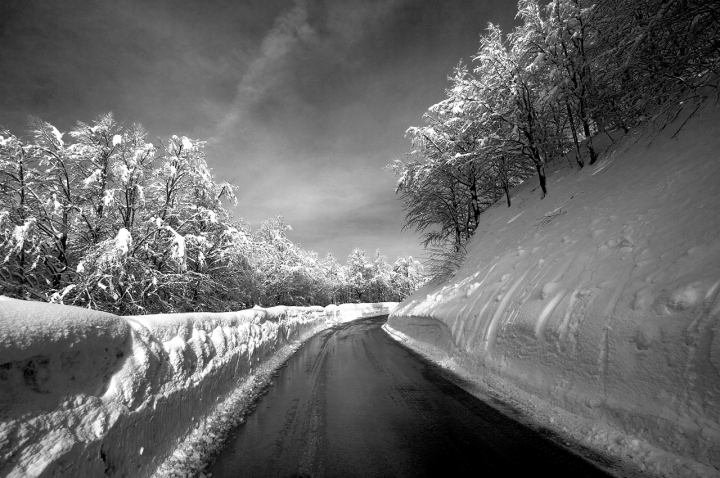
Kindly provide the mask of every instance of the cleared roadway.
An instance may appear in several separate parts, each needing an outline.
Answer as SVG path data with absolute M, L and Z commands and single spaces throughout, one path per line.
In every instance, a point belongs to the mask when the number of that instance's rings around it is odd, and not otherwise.
M 236 430 L 227 447 L 207 470 L 215 478 L 238 477 L 322 477 L 521 476 L 541 475 L 581 477 L 609 476 L 594 466 L 498 411 L 444 378 L 445 373 L 393 340 L 380 327 L 387 317 L 378 317 L 340 325 L 320 333 L 308 341 L 280 372 L 252 415 Z

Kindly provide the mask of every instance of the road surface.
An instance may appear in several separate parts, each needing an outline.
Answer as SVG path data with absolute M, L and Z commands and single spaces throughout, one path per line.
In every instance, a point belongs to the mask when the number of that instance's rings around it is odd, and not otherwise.
M 443 377 L 446 373 L 390 338 L 380 327 L 387 316 L 347 323 L 321 332 L 306 343 L 281 371 L 255 410 L 230 438 L 228 445 L 208 469 L 213 478 L 240 477 L 318 477 L 527 476 L 540 475 L 583 477 L 608 476 L 599 469 L 479 400 Z

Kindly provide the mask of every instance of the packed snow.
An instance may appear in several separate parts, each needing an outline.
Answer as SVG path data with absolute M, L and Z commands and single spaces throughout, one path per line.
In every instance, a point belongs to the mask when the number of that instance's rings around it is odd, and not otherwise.
M 0 297 L 0 475 L 11 477 L 57 476 L 150 476 L 161 466 L 174 471 L 188 462 L 171 458 L 183 455 L 182 448 L 199 430 L 213 434 L 211 440 L 238 417 L 232 417 L 233 405 L 245 400 L 261 376 L 303 340 L 322 329 L 340 321 L 388 313 L 396 303 L 358 304 L 323 307 L 271 307 L 224 313 L 192 313 L 125 317 L 73 307 Z
M 536 181 L 529 180 L 513 190 L 512 208 L 501 202 L 484 212 L 462 268 L 447 282 L 423 288 L 400 304 L 391 315 L 385 330 L 467 377 L 491 386 L 506 400 L 519 400 L 546 425 L 624 460 L 636 469 L 667 476 L 720 476 L 720 213 L 720 108 L 710 100 L 691 119 L 686 112 L 660 132 L 648 131 L 615 137 L 614 145 L 603 135 L 605 149 L 598 163 L 580 170 L 556 162 L 548 178 L 549 196 L 541 200 Z

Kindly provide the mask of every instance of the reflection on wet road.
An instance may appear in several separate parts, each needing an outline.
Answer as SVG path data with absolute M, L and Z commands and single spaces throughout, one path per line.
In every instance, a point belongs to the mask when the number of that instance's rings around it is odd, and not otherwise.
M 538 473 L 577 477 L 608 476 L 597 468 L 542 437 L 536 432 L 512 420 L 445 379 L 433 365 L 398 344 L 380 328 L 387 317 L 379 317 L 344 324 L 320 333 L 308 341 L 280 372 L 271 388 L 244 425 L 240 426 L 226 448 L 208 470 L 214 477 L 294 477 L 453 476 L 525 476 Z

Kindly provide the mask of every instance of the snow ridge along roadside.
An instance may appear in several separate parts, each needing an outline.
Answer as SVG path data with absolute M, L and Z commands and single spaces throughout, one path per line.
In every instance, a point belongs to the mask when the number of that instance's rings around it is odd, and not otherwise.
M 304 339 L 336 322 L 389 313 L 396 303 L 334 305 L 326 307 L 285 307 L 259 308 L 227 313 L 190 313 L 125 317 L 73 307 L 22 301 L 0 297 L 0 476 L 17 477 L 54 476 L 149 476 L 217 405 L 243 381 L 284 346 Z
M 687 117 L 680 117 L 657 135 L 630 134 L 606 146 L 598 164 L 578 170 L 557 163 L 548 177 L 549 195 L 542 201 L 531 179 L 514 190 L 512 208 L 500 202 L 483 213 L 478 231 L 469 244 L 465 263 L 448 282 L 423 288 L 401 303 L 390 316 L 386 327 L 410 346 L 449 360 L 463 373 L 481 380 L 506 383 L 549 407 L 557 407 L 603 427 L 607 426 L 628 436 L 627 443 L 611 445 L 611 453 L 642 455 L 642 441 L 677 456 L 676 466 L 665 460 L 659 466 L 649 454 L 636 462 L 652 472 L 669 476 L 720 476 L 720 166 L 720 108 L 710 100 L 676 133 Z

